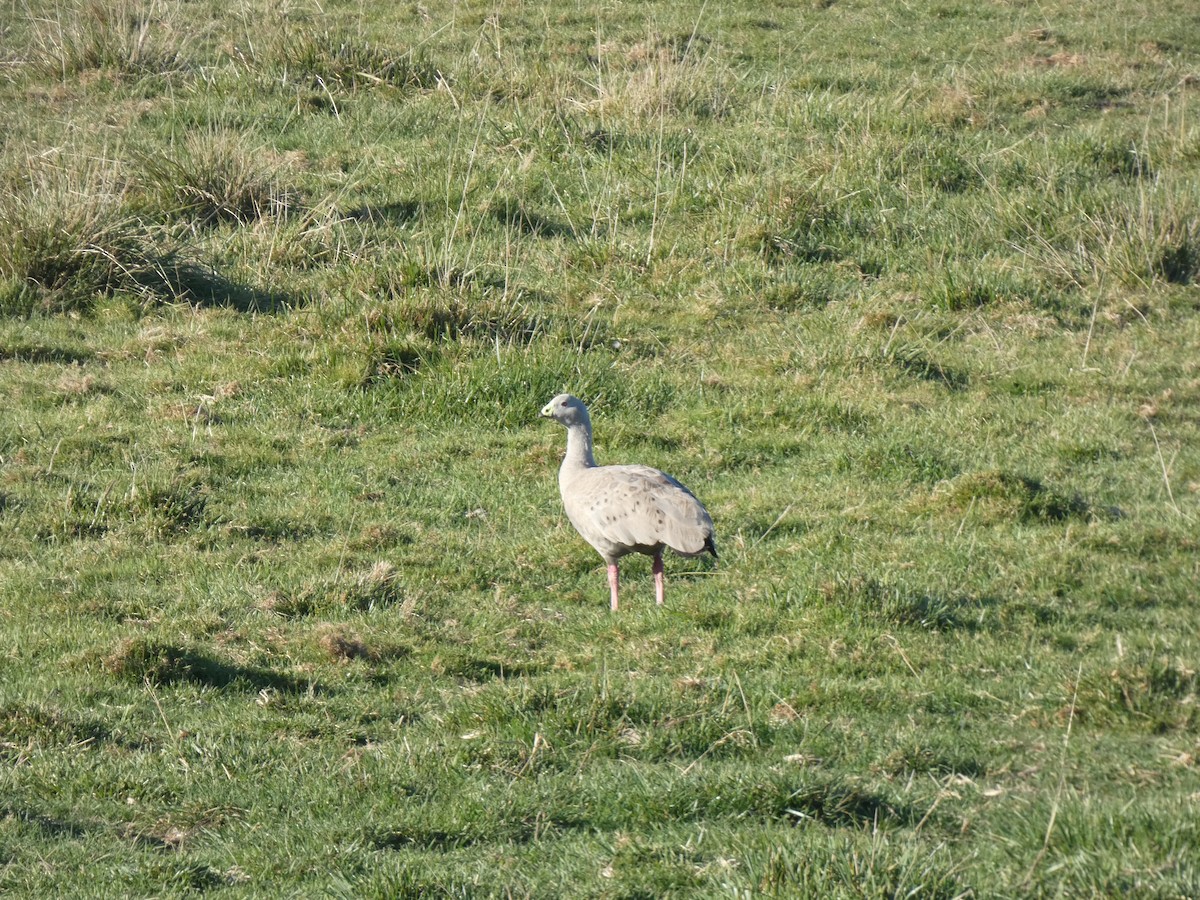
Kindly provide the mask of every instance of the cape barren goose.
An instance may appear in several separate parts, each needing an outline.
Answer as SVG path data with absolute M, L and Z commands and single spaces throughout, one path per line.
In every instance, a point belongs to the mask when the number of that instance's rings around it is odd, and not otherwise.
M 541 411 L 541 416 L 553 419 L 567 429 L 567 449 L 559 473 L 560 492 L 567 517 L 581 536 L 599 552 L 607 566 L 612 611 L 618 609 L 619 558 L 634 552 L 652 556 L 657 605 L 663 603 L 664 591 L 662 554 L 665 546 L 684 556 L 697 556 L 709 551 L 716 558 L 713 520 L 701 502 L 684 485 L 657 469 L 640 465 L 597 466 L 594 459 L 591 424 L 587 409 L 579 399 L 566 393 L 554 397 Z

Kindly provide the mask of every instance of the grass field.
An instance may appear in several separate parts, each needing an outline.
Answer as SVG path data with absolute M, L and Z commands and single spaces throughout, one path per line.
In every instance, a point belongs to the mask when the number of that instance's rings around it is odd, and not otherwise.
M 14 896 L 681 897 L 1200 897 L 1200 13 L 1192 0 L 671 3 L 308 2 L 0 0 L 0 893 Z M 603 563 L 564 520 L 555 479 L 565 435 L 536 412 L 562 389 L 590 404 L 600 462 L 644 462 L 671 472 L 703 498 L 716 523 L 720 563 L 667 559 L 667 604 L 656 609 L 647 560 L 626 563 L 620 612 L 609 613 Z

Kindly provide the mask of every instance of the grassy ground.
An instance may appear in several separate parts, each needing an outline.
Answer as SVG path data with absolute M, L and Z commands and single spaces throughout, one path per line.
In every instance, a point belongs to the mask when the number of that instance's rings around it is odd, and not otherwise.
M 1184 897 L 1200 895 L 1200 612 L 1200 288 L 1200 21 L 1191 2 L 785 3 L 348 3 L 0 2 L 0 878 L 11 895 L 445 896 Z M 602 563 L 562 517 L 555 475 L 565 436 L 535 414 L 560 389 L 591 404 L 600 462 L 644 461 L 674 473 L 704 499 L 717 524 L 720 566 L 669 559 L 666 607 L 656 610 L 646 561 L 626 564 L 621 612 L 609 614 Z

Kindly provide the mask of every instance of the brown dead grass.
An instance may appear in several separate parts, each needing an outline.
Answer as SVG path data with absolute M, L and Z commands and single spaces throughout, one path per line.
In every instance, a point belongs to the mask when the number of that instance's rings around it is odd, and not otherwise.
M 317 637 L 317 646 L 334 661 L 344 663 L 356 660 L 375 660 L 379 658 L 378 652 L 366 644 L 359 634 L 342 626 L 327 625 L 320 630 Z

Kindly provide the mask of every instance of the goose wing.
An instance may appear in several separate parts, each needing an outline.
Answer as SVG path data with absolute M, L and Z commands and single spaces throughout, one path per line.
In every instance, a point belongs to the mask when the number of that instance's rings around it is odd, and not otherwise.
M 648 466 L 596 466 L 583 472 L 562 490 L 564 504 L 568 517 L 581 535 L 607 559 L 618 557 L 630 552 L 656 553 L 663 545 L 683 555 L 695 555 L 707 551 L 715 553 L 712 520 L 702 503 L 684 486 L 666 473 Z

